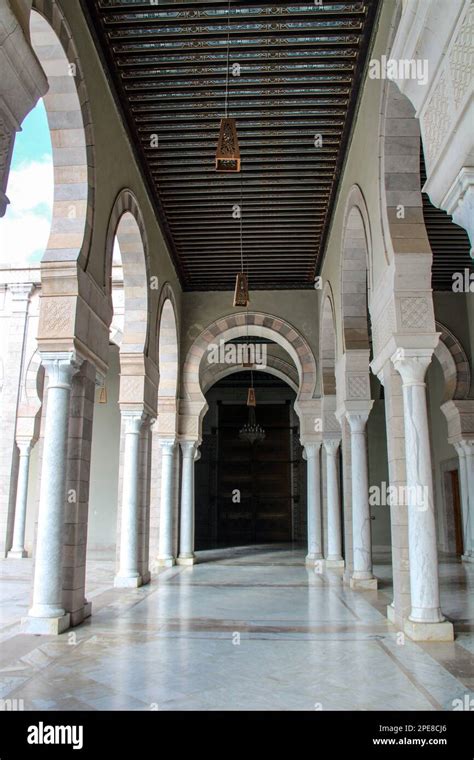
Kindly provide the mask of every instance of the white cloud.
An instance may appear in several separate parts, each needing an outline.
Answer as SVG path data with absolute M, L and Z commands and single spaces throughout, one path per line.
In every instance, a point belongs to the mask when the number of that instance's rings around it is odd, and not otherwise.
M 51 226 L 49 218 L 41 214 L 25 213 L 19 218 L 13 215 L 0 220 L 0 265 L 7 265 L 11 267 L 22 267 L 34 261 L 39 261 L 47 246 Z
M 7 193 L 10 203 L 9 211 L 19 215 L 22 211 L 29 211 L 41 204 L 45 204 L 51 208 L 53 203 L 54 181 L 53 165 L 51 156 L 45 155 L 42 159 L 29 162 L 24 162 L 17 168 L 11 170 L 8 183 Z
M 40 259 L 47 246 L 50 230 L 50 221 L 53 202 L 54 184 L 52 157 L 45 155 L 41 161 L 24 162 L 18 167 L 10 171 L 7 193 L 10 201 L 5 217 L 0 220 L 0 265 L 14 267 L 23 266 Z

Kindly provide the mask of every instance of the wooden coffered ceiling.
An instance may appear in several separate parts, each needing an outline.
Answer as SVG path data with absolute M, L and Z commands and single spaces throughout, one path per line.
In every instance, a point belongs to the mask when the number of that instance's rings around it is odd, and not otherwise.
M 251 289 L 311 288 L 321 260 L 379 0 L 306 2 L 231 2 L 229 14 L 227 0 L 205 2 L 144 2 L 140 0 L 82 0 L 85 13 L 125 120 L 184 290 L 232 289 L 240 266 L 240 223 L 232 215 L 233 205 L 242 204 L 243 252 Z M 242 173 L 224 174 L 215 171 L 215 155 L 220 119 L 224 114 L 228 24 L 230 41 L 230 64 L 240 64 L 240 76 L 229 76 L 229 116 L 236 117 L 242 162 Z M 315 147 L 315 135 L 322 135 L 323 147 Z

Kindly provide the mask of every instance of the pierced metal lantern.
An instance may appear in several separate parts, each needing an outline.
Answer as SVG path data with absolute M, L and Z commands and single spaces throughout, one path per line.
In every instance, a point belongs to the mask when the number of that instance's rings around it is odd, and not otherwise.
M 224 117 L 221 122 L 216 154 L 216 170 L 226 172 L 240 172 L 241 159 L 236 126 L 236 119 Z
M 241 306 L 247 306 L 249 302 L 249 297 L 248 282 L 247 275 L 241 272 L 236 275 L 236 280 L 234 296 L 234 301 L 233 303 L 234 307 Z
M 255 391 L 253 387 L 248 388 L 247 406 L 252 407 L 256 407 L 256 400 Z

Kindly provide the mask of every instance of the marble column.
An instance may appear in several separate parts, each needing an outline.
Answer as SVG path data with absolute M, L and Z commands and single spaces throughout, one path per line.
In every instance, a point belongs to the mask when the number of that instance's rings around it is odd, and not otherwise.
M 67 491 L 64 525 L 63 564 L 63 606 L 70 615 L 70 626 L 76 626 L 92 613 L 92 603 L 87 600 L 85 592 L 86 584 L 86 566 L 91 456 L 95 392 L 97 375 L 95 366 L 89 361 L 84 361 L 79 372 L 73 378 L 69 411 L 68 452 L 66 487 Z
M 139 482 L 140 448 L 140 439 L 144 416 L 142 411 L 128 411 L 122 411 L 122 417 L 125 422 L 123 488 L 120 540 L 120 555 L 119 570 L 114 581 L 115 587 L 138 587 L 143 583 L 138 567 L 139 563 L 139 511 L 140 505 Z
M 139 546 L 138 551 L 139 555 L 138 570 L 141 577 L 142 585 L 145 585 L 151 581 L 150 562 L 150 523 L 151 501 L 151 479 L 152 457 L 152 429 L 157 419 L 146 413 L 143 418 L 143 423 L 141 428 L 140 439 L 139 488 L 139 516 L 138 521 L 139 527 L 138 536 Z
M 47 378 L 47 404 L 38 521 L 33 596 L 33 603 L 27 617 L 22 621 L 24 633 L 47 634 L 58 634 L 70 626 L 70 614 L 65 612 L 62 602 L 63 568 L 63 547 L 66 492 L 67 448 L 70 397 L 73 377 L 79 368 L 73 353 L 42 353 L 41 357 Z
M 344 561 L 342 557 L 341 519 L 340 506 L 339 486 L 337 462 L 337 454 L 340 444 L 340 440 L 336 439 L 328 439 L 324 441 L 324 446 L 326 454 L 327 500 L 327 530 L 328 552 L 326 563 L 327 567 L 344 567 Z
M 197 451 L 197 446 L 196 442 L 187 442 L 181 442 L 182 460 L 181 495 L 180 524 L 180 546 L 177 564 L 182 565 L 191 565 L 195 563 L 194 546 L 194 533 L 195 529 L 194 522 L 195 518 L 194 509 L 194 463 Z
M 30 298 L 34 286 L 30 283 L 8 284 L 5 296 L 5 306 L 10 302 L 11 315 L 4 325 L 6 340 L 3 359 L 3 383 L 0 412 L 0 557 L 6 557 L 13 541 L 14 518 L 18 472 L 18 449 L 16 444 L 17 426 L 17 412 L 20 399 L 21 375 L 25 360 L 25 349 L 27 341 Z
M 474 561 L 474 439 L 465 439 L 461 441 L 461 445 L 464 455 L 464 482 L 461 483 L 461 487 L 466 494 L 465 503 L 466 514 L 465 529 L 465 554 L 470 561 Z M 461 478 L 463 478 L 462 471 Z
M 371 526 L 369 502 L 368 465 L 366 430 L 369 411 L 345 412 L 350 426 L 351 434 L 351 460 L 352 494 L 353 542 L 353 570 L 350 581 L 351 588 L 363 590 L 373 590 L 377 588 L 377 579 L 373 576 L 372 567 Z
M 400 348 L 392 358 L 393 364 L 402 377 L 403 391 L 408 519 L 411 604 L 411 612 L 404 625 L 405 631 L 410 637 L 419 640 L 453 640 L 453 626 L 446 621 L 440 609 L 436 533 L 433 492 L 433 481 L 426 395 L 425 375 L 432 358 L 433 349 L 404 350 Z
M 306 564 L 313 565 L 317 560 L 321 560 L 323 556 L 322 521 L 321 487 L 320 454 L 321 442 L 317 442 L 304 445 L 307 464 L 307 521 L 308 553 L 306 557 Z
M 26 558 L 28 554 L 24 547 L 27 508 L 30 455 L 32 447 L 31 441 L 17 441 L 19 452 L 19 464 L 17 480 L 17 488 L 15 510 L 13 540 L 12 547 L 8 554 L 8 558 Z
M 161 451 L 161 482 L 160 505 L 159 543 L 158 560 L 158 565 L 168 567 L 175 565 L 175 558 L 173 552 L 173 523 L 174 501 L 175 475 L 175 463 L 176 441 L 172 439 L 160 439 L 159 444 Z

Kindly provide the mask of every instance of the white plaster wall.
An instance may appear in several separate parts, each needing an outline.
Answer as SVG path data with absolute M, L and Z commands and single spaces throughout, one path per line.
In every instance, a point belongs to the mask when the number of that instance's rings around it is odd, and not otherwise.
M 118 404 L 119 390 L 119 351 L 117 347 L 109 346 L 109 370 L 106 378 L 107 404 L 97 404 L 98 392 L 94 409 L 94 417 L 91 456 L 92 457 L 88 533 L 88 552 L 97 555 L 114 551 L 116 539 L 117 502 L 120 436 L 120 412 Z

